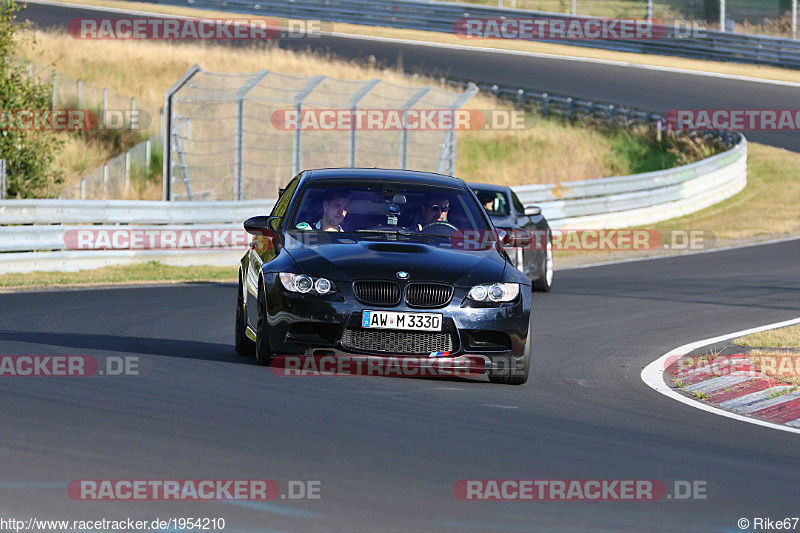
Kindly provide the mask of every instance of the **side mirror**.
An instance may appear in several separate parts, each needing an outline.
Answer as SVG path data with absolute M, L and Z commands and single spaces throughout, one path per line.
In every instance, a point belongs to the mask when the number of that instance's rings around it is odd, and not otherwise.
M 527 216 L 536 216 L 541 215 L 542 212 L 540 207 L 538 206 L 527 206 L 524 210 L 524 214 Z
M 280 221 L 280 217 L 270 216 L 261 216 L 249 217 L 244 223 L 244 229 L 250 234 L 258 236 L 264 236 L 270 233 L 274 235 L 276 232 L 275 224 Z
M 281 219 L 280 217 L 272 216 L 262 216 L 249 217 L 244 223 L 244 229 L 249 233 L 257 237 L 266 237 L 268 244 L 261 240 L 260 246 L 256 240 L 251 243 L 251 247 L 256 250 L 260 248 L 262 251 L 270 248 L 274 250 L 280 243 L 280 238 L 276 227 Z

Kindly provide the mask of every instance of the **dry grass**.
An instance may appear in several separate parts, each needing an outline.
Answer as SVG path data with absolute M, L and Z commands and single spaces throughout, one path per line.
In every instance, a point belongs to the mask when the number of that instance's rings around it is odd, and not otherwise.
M 734 344 L 744 346 L 782 348 L 800 348 L 800 325 L 793 326 L 765 331 L 738 338 L 733 341 Z
M 24 40 L 22 56 L 41 65 L 54 65 L 60 73 L 136 98 L 157 108 L 163 100 L 163 92 L 193 64 L 198 63 L 206 70 L 222 72 L 253 72 L 264 69 L 310 76 L 323 72 L 334 77 L 357 80 L 379 77 L 392 83 L 417 86 L 433 84 L 443 89 L 447 86 L 421 78 L 409 78 L 401 72 L 305 53 L 283 50 L 273 46 L 228 47 L 202 42 L 177 45 L 158 41 L 82 41 L 72 39 L 63 33 L 38 32 L 35 47 Z M 632 169 L 631 154 L 614 152 L 614 137 L 588 128 L 571 126 L 556 120 L 531 120 L 532 128 L 520 131 L 482 131 L 459 132 L 458 175 L 468 180 L 513 184 L 545 183 L 587 179 L 629 173 Z M 107 149 L 92 145 L 86 146 L 70 138 L 57 164 L 67 173 L 66 186 L 74 185 L 86 171 L 95 168 L 114 155 Z M 511 109 L 490 96 L 477 95 L 464 106 L 471 109 Z M 159 197 L 158 186 L 153 186 L 140 194 L 141 198 Z
M 691 215 L 659 223 L 652 226 L 658 229 L 696 229 L 711 230 L 719 240 L 748 238 L 762 236 L 796 235 L 800 232 L 800 154 L 769 146 L 751 143 L 748 146 L 748 184 L 744 190 L 730 199 Z
M 724 74 L 741 75 L 783 81 L 800 82 L 800 71 L 756 65 L 745 65 L 674 57 L 610 51 L 559 44 L 488 39 L 466 40 L 450 34 L 339 23 L 334 23 L 335 32 L 410 40 L 533 52 L 622 62 L 692 70 Z M 234 14 L 230 12 L 225 12 L 112 0 L 61 0 L 67 3 L 72 3 L 187 16 L 204 17 L 232 18 Z

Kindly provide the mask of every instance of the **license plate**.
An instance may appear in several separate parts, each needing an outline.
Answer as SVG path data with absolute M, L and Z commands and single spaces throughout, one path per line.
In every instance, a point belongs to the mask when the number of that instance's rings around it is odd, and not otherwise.
M 366 328 L 385 329 L 413 330 L 420 331 L 441 331 L 442 321 L 442 315 L 434 313 L 420 313 L 398 312 L 366 310 L 362 312 L 362 327 Z

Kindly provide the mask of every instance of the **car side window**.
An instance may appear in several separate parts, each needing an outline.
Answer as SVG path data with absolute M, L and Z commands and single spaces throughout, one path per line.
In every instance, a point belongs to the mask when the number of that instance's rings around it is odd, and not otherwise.
M 299 182 L 299 178 L 295 177 L 286 187 L 274 206 L 271 215 L 283 218 L 286 216 L 287 209 Z
M 522 214 L 525 210 L 524 206 L 517 196 L 513 190 L 510 193 L 512 201 L 514 208 L 518 213 Z

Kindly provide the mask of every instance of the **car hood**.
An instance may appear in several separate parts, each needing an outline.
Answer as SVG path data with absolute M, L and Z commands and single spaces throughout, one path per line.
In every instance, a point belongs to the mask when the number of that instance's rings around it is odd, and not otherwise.
M 433 281 L 462 286 L 470 286 L 482 283 L 493 283 L 501 280 L 506 266 L 506 261 L 499 251 L 493 248 L 486 250 L 461 250 L 446 246 L 446 241 L 435 239 L 423 242 L 406 239 L 389 240 L 382 238 L 332 237 L 329 242 L 323 242 L 312 245 L 305 244 L 287 235 L 286 240 L 286 249 L 304 273 L 313 276 L 322 276 L 334 281 L 348 281 L 356 279 L 386 279 L 397 280 L 397 271 L 408 271 L 410 281 Z

